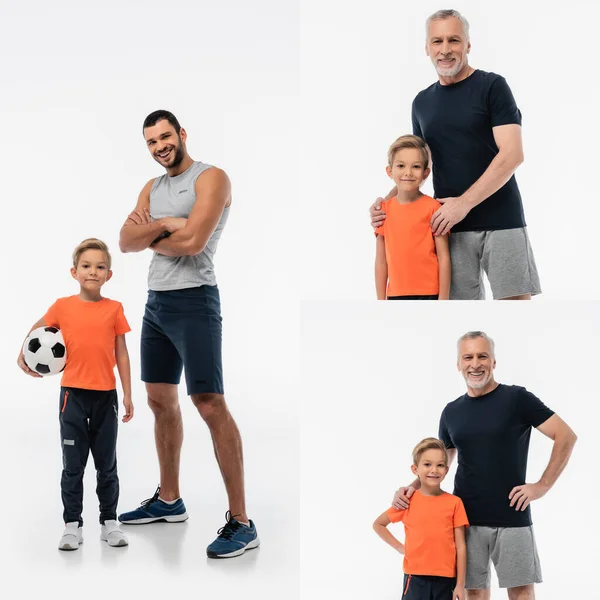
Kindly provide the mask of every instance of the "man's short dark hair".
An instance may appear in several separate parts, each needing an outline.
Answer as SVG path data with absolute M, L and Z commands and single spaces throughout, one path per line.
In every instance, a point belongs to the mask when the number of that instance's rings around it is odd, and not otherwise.
M 149 114 L 145 119 L 143 125 L 143 129 L 156 125 L 159 121 L 166 120 L 173 126 L 175 130 L 178 135 L 180 134 L 181 127 L 176 117 L 170 112 L 166 110 L 158 110 Z

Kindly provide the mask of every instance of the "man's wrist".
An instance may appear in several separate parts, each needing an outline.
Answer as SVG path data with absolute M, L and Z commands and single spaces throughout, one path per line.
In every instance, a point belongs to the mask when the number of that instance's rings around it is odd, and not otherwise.
M 463 204 L 469 211 L 479 204 L 479 203 L 475 197 L 467 191 L 462 195 L 458 197 L 459 202 Z
M 536 485 L 541 489 L 543 494 L 545 494 L 550 490 L 551 486 L 541 480 L 539 480 Z

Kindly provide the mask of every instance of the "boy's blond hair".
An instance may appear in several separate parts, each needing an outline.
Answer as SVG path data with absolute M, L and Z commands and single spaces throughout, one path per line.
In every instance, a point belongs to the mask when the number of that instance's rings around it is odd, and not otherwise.
M 422 138 L 414 135 L 403 135 L 396 140 L 390 147 L 388 151 L 388 165 L 392 168 L 395 155 L 399 150 L 407 148 L 413 148 L 421 151 L 423 163 L 423 170 L 429 168 L 429 155 L 427 146 Z
M 433 449 L 440 450 L 443 452 L 445 465 L 448 466 L 448 457 L 447 450 L 444 443 L 440 440 L 436 438 L 431 437 L 424 439 L 416 445 L 412 453 L 414 466 L 418 466 L 421 457 L 425 451 Z
M 80 260 L 81 256 L 85 251 L 93 249 L 104 252 L 108 269 L 110 270 L 112 261 L 110 253 L 106 244 L 102 241 L 96 238 L 89 238 L 82 241 L 75 249 L 73 253 L 73 267 L 76 269 Z

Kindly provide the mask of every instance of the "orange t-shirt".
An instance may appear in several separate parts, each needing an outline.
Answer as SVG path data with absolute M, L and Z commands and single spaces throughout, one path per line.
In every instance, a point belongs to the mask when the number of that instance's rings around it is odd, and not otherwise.
M 456 549 L 454 535 L 454 529 L 461 526 L 468 526 L 469 524 L 462 500 L 456 496 L 445 492 L 439 496 L 426 496 L 416 490 L 411 499 L 408 509 L 404 510 L 390 508 L 386 513 L 392 523 L 403 521 L 405 530 L 405 547 L 404 570 L 405 574 L 456 577 Z
M 434 238 L 429 220 L 442 204 L 425 195 L 408 204 L 400 204 L 395 197 L 382 203 L 382 209 L 386 214 L 386 218 L 382 226 L 378 227 L 375 233 L 384 237 L 388 272 L 387 296 L 422 295 L 435 295 L 439 293 L 439 269 Z
M 105 391 L 117 388 L 114 370 L 116 364 L 115 351 L 115 338 L 132 330 L 125 317 L 122 303 L 106 298 L 96 302 L 85 302 L 77 295 L 58 299 L 48 310 L 44 318 L 47 325 L 57 327 L 61 330 L 66 344 L 67 360 L 61 381 L 61 386 Z

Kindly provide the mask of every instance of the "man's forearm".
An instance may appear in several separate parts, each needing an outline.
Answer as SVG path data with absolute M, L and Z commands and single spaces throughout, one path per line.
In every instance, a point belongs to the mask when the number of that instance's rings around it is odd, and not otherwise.
M 476 182 L 465 192 L 461 196 L 467 203 L 471 209 L 490 197 L 509 181 L 522 161 L 522 157 L 518 155 L 516 156 L 512 153 L 504 153 L 500 152 L 492 161 L 486 170 Z
M 176 257 L 194 255 L 202 251 L 202 248 L 198 249 L 194 245 L 192 237 L 185 228 L 175 232 L 170 236 L 161 240 L 155 244 L 151 246 L 154 251 L 165 256 Z
M 576 434 L 570 430 L 559 438 L 555 439 L 549 463 L 539 482 L 545 491 L 549 490 L 555 483 L 567 465 L 577 438 Z
M 167 230 L 164 222 L 160 219 L 146 224 L 126 224 L 121 228 L 119 244 L 121 252 L 139 252 L 149 247 L 155 239 Z

